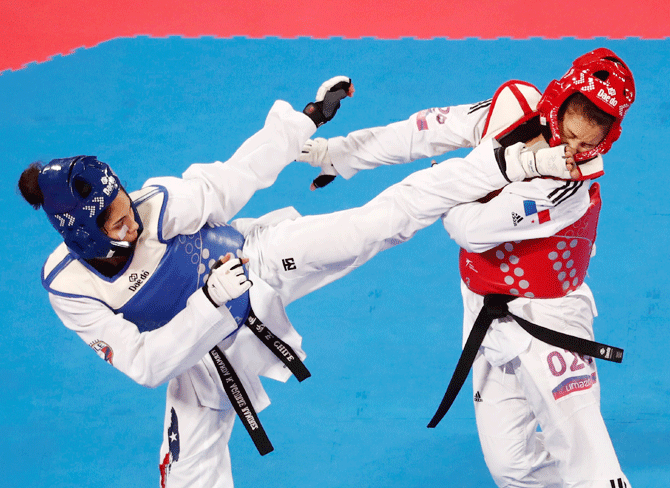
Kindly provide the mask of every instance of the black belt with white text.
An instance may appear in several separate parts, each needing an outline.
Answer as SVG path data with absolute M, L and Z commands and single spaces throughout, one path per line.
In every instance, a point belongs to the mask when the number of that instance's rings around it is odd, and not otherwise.
M 245 389 L 230 363 L 217 345 L 209 353 L 214 362 L 225 392 L 237 414 L 261 455 L 269 454 L 274 449 L 262 425 Z M 300 383 L 311 375 L 308 370 L 291 347 L 272 333 L 255 315 L 252 309 L 244 324 L 265 344 L 265 346 L 279 359 L 283 362 Z
M 512 317 L 521 327 L 534 337 L 548 344 L 579 354 L 618 363 L 622 363 L 623 355 L 623 349 L 561 333 L 532 323 L 509 312 L 508 303 L 517 297 L 508 295 L 491 294 L 484 297 L 484 304 L 474 323 L 442 401 L 427 427 L 434 428 L 440 422 L 451 406 L 467 377 L 488 329 L 494 320 L 508 316 Z

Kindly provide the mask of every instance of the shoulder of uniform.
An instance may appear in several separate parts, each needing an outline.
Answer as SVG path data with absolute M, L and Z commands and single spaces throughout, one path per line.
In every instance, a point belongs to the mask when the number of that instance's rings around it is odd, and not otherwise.
M 520 122 L 533 116 L 537 107 L 538 102 L 541 98 L 541 92 L 533 85 L 524 81 L 514 80 L 510 80 L 499 87 L 492 99 L 484 130 L 484 138 L 496 137 L 516 126 Z
M 71 261 L 75 259 L 69 251 L 65 243 L 61 243 L 48 257 L 42 269 L 42 281 L 44 286 L 48 289 L 48 284 L 55 275 L 66 266 Z
M 129 195 L 134 203 L 138 205 L 150 199 L 160 195 L 163 196 L 167 195 L 167 191 L 165 187 L 158 185 L 150 185 L 144 187 L 139 190 L 131 192 Z

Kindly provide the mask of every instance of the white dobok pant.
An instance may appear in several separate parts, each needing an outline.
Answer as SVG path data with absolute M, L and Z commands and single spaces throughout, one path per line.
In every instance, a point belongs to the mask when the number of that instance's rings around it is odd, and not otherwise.
M 496 321 L 488 334 L 492 336 L 487 350 L 485 341 L 473 364 L 473 396 L 478 431 L 486 463 L 497 485 L 502 488 L 630 488 L 630 484 L 622 472 L 600 410 L 600 380 L 597 374 L 596 361 L 547 344 L 532 337 L 529 346 L 509 361 L 499 364 L 504 355 L 496 354 L 493 350 L 507 347 L 500 333 L 506 327 L 515 327 L 513 334 L 528 334 L 513 323 Z M 538 325 L 593 340 L 593 314 L 587 301 L 578 299 L 537 300 L 513 311 Z M 464 295 L 466 331 L 470 329 L 478 313 L 477 304 L 481 299 Z

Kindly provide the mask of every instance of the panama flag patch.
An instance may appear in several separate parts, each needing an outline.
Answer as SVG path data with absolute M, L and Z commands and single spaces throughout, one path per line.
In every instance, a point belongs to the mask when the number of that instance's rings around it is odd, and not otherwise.
M 539 224 L 542 224 L 551 220 L 550 211 L 549 209 L 541 210 L 543 211 L 538 212 L 536 202 L 532 200 L 523 200 L 524 207 L 524 211 L 526 216 L 530 216 L 536 214 L 537 214 L 538 218 Z

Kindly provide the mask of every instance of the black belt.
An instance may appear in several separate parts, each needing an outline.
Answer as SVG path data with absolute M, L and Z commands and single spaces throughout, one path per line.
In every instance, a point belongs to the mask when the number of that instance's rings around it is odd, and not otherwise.
M 493 320 L 510 316 L 525 330 L 534 337 L 548 344 L 558 347 L 583 355 L 614 362 L 621 363 L 623 358 L 623 349 L 568 335 L 532 323 L 509 312 L 508 303 L 517 297 L 507 295 L 492 294 L 484 296 L 484 304 L 474 323 L 442 401 L 427 427 L 434 429 L 448 411 L 465 381 L 468 375 L 478 351 Z
M 290 346 L 276 336 L 257 318 L 251 309 L 245 324 L 266 346 L 273 354 L 283 362 L 296 378 L 300 382 L 310 377 L 311 374 Z
M 261 423 L 245 389 L 230 363 L 217 345 L 209 353 L 213 360 L 222 383 L 223 388 L 237 414 L 261 455 L 269 454 L 274 449 Z M 276 336 L 256 317 L 251 309 L 245 324 L 266 346 L 277 357 L 289 368 L 299 382 L 312 376 L 291 347 Z

